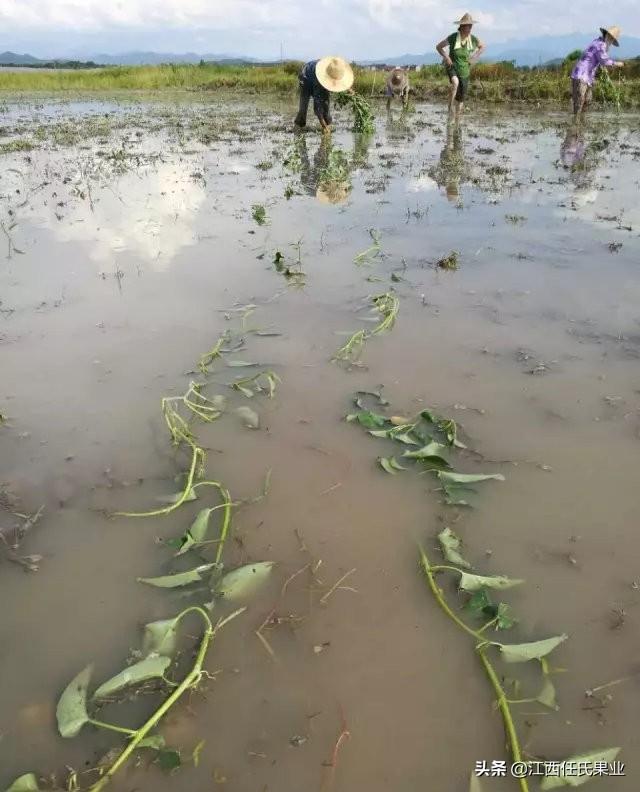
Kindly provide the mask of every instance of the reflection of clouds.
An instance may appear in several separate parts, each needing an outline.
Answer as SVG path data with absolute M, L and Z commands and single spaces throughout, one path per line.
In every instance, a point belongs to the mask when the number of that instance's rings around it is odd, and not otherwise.
M 593 187 L 579 187 L 574 190 L 571 199 L 573 207 L 580 208 L 596 202 L 599 194 L 599 188 Z
M 174 165 L 159 163 L 154 169 L 144 174 L 126 174 L 107 186 L 92 185 L 93 212 L 89 200 L 71 199 L 61 221 L 51 220 L 53 232 L 63 242 L 91 242 L 90 258 L 102 265 L 111 261 L 114 255 L 126 251 L 153 265 L 157 269 L 165 269 L 181 248 L 195 243 L 193 227 L 195 217 L 207 196 L 204 184 L 178 172 Z
M 438 189 L 438 183 L 432 178 L 425 174 L 411 180 L 407 183 L 407 192 L 430 192 Z

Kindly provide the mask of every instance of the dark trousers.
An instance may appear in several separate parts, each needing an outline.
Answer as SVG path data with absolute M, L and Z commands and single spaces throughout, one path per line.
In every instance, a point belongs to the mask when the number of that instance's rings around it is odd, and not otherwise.
M 326 124 L 331 125 L 332 121 L 329 105 L 329 100 L 314 95 L 312 87 L 305 81 L 300 80 L 299 110 L 295 120 L 296 126 L 302 127 L 306 126 L 309 102 L 313 97 L 314 111 L 318 118 L 323 118 Z

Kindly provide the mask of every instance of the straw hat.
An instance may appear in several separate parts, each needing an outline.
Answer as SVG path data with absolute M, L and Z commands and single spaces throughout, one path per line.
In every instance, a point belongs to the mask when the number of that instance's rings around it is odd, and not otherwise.
M 619 47 L 619 40 L 621 32 L 621 28 L 617 26 L 613 26 L 608 28 L 602 27 L 600 29 L 603 35 L 609 34 L 613 40 L 613 45 Z
M 330 204 L 335 205 L 343 203 L 348 197 L 351 190 L 351 186 L 347 180 L 330 180 L 320 183 L 317 189 L 316 196 L 319 201 L 324 204 Z
M 320 59 L 316 65 L 315 70 L 316 75 L 321 85 L 328 90 L 334 92 L 340 92 L 348 90 L 353 85 L 354 79 L 353 70 L 347 61 L 338 56 L 330 56 Z
M 405 75 L 404 70 L 399 68 L 395 68 L 392 72 L 390 78 L 392 83 L 397 86 L 402 84 L 404 80 Z
M 471 14 L 467 12 L 460 19 L 454 22 L 459 26 L 468 25 L 472 25 L 477 24 L 477 21 L 473 19 Z

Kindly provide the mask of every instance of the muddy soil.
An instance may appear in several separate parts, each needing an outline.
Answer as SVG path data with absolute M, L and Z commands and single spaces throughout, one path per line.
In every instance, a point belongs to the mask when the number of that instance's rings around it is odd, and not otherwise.
M 567 633 L 570 639 L 551 655 L 559 712 L 535 702 L 513 707 L 527 758 L 559 759 L 607 746 L 621 746 L 627 775 L 592 781 L 603 792 L 630 792 L 639 786 L 635 759 L 640 682 L 636 638 L 640 622 L 638 463 L 640 448 L 640 210 L 637 202 L 640 144 L 637 116 L 594 116 L 578 130 L 561 114 L 470 113 L 459 128 L 449 126 L 443 108 L 420 103 L 407 116 L 379 114 L 374 137 L 353 135 L 343 110 L 332 143 L 322 143 L 311 122 L 307 135 L 293 138 L 289 105 L 183 101 L 62 103 L 18 100 L 3 104 L 0 144 L 0 438 L 0 529 L 7 540 L 0 564 L 0 789 L 27 770 L 65 785 L 72 767 L 88 787 L 99 759 L 120 744 L 118 736 L 87 727 L 72 741 L 57 736 L 55 703 L 70 678 L 92 661 L 96 683 L 117 673 L 140 644 L 141 624 L 174 615 L 195 600 L 136 582 L 198 564 L 174 561 L 167 541 L 182 536 L 207 498 L 155 519 L 113 518 L 112 512 L 150 509 L 179 489 L 188 458 L 173 448 L 161 414 L 161 398 L 184 394 L 193 378 L 228 400 L 223 416 L 193 429 L 207 453 L 207 476 L 225 483 L 236 501 L 255 499 L 272 469 L 269 495 L 238 506 L 223 559 L 227 568 L 254 561 L 276 562 L 269 582 L 249 599 L 247 611 L 220 632 L 205 664 L 212 677 L 171 712 L 160 731 L 183 755 L 184 767 L 168 775 L 143 756 L 115 778 L 113 790 L 227 790 L 235 792 L 466 790 L 476 761 L 506 758 L 502 724 L 473 644 L 439 609 L 418 568 L 418 544 L 439 560 L 437 533 L 451 525 L 478 573 L 523 578 L 526 584 L 504 593 L 519 621 L 510 634 L 487 633 L 490 640 L 525 642 Z M 376 460 L 406 450 L 343 419 L 354 410 L 353 392 L 381 388 L 391 406 L 366 405 L 388 415 L 413 416 L 427 407 L 456 421 L 468 450 L 451 451 L 456 470 L 505 476 L 480 485 L 475 509 L 446 506 L 436 478 L 410 469 L 390 476 Z M 352 365 L 331 360 L 355 330 L 371 331 L 370 297 L 391 290 L 400 303 L 392 329 L 370 337 Z M 100 711 L 115 723 L 139 725 L 161 700 L 150 693 Z M 248 399 L 229 384 L 266 368 L 282 378 L 271 400 L 265 392 Z M 227 329 L 244 339 L 202 375 L 196 364 Z M 539 667 L 499 667 L 524 681 L 520 698 L 538 695 Z M 259 430 L 249 430 L 234 409 L 248 405 L 260 416 Z M 43 505 L 43 513 L 10 553 L 18 528 Z M 485 781 L 488 789 L 518 789 L 516 780 Z M 438 577 L 457 610 L 453 577 Z M 186 660 L 200 628 L 194 621 L 184 645 Z M 437 266 L 455 250 L 457 269 Z M 204 739 L 197 768 L 189 756 Z M 264 622 L 268 648 L 255 634 Z M 585 692 L 624 678 L 594 696 Z

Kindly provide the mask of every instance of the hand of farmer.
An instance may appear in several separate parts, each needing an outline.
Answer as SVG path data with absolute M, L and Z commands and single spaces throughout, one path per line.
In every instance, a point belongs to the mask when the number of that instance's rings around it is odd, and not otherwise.
M 453 66 L 453 62 L 451 58 L 447 56 L 445 58 L 445 62 L 448 67 L 452 67 Z
M 326 125 L 322 127 L 322 134 L 325 135 L 331 135 L 332 131 L 332 130 L 330 125 Z

